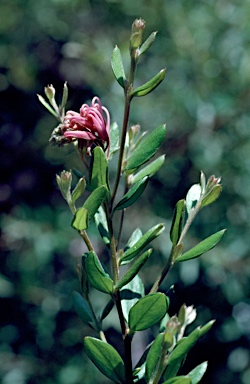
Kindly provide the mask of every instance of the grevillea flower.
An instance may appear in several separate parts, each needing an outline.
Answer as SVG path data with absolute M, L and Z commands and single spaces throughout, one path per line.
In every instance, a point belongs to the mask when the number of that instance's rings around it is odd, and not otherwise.
M 100 145 L 105 149 L 109 148 L 110 116 L 108 110 L 101 103 L 98 97 L 94 97 L 92 100 L 91 105 L 83 104 L 80 109 L 80 113 L 69 110 L 65 116 L 62 123 L 58 126 L 51 139 L 57 144 L 62 145 L 66 143 L 70 143 L 72 141 L 78 140 L 79 146 L 87 148 L 87 153 L 90 153 L 90 150 L 93 143 Z

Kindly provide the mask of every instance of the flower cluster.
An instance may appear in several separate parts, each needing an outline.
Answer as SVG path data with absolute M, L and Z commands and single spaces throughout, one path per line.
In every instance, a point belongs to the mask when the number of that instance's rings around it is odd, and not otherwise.
M 101 103 L 98 97 L 94 97 L 90 106 L 84 103 L 80 109 L 80 113 L 71 110 L 67 112 L 62 122 L 53 132 L 50 140 L 53 144 L 62 145 L 73 141 L 78 140 L 78 146 L 82 148 L 86 148 L 88 155 L 93 144 L 100 145 L 106 150 L 109 146 L 110 141 L 109 137 L 110 127 L 110 116 L 108 110 Z

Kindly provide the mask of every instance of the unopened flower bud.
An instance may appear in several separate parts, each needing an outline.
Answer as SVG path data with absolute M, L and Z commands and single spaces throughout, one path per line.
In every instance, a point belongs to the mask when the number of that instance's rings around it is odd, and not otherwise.
M 212 176 L 209 177 L 206 187 L 206 193 L 210 192 L 211 189 L 217 185 L 219 185 L 220 181 L 221 181 L 221 177 L 216 178 L 213 174 Z
M 221 193 L 222 189 L 222 187 L 220 183 L 221 179 L 220 177 L 216 178 L 213 174 L 213 176 L 210 176 L 207 182 L 203 195 L 201 207 L 203 207 L 212 203 L 218 198 Z
M 132 27 L 132 33 L 130 39 L 130 47 L 131 51 L 135 51 L 138 47 L 139 48 L 142 42 L 142 34 L 145 27 L 145 21 L 141 19 L 137 19 L 133 22 Z
M 180 322 L 177 316 L 176 315 L 172 317 L 171 317 L 168 322 L 166 326 L 166 330 L 167 332 L 173 334 L 171 335 L 175 335 L 177 332 L 180 325 Z
M 52 103 L 53 103 L 55 96 L 55 87 L 54 89 L 53 85 L 48 85 L 48 86 L 44 88 L 45 93 L 51 104 Z
M 71 202 L 71 188 L 72 176 L 71 172 L 63 171 L 60 176 L 58 175 L 56 175 L 56 180 L 59 188 L 64 198 L 68 203 Z
M 135 139 L 135 138 L 139 133 L 141 129 L 140 125 L 138 124 L 131 126 L 129 130 L 129 140 L 132 141 Z
M 132 25 L 132 33 L 136 32 L 140 32 L 141 31 L 142 33 L 145 27 L 145 22 L 142 18 L 134 20 L 133 24 Z

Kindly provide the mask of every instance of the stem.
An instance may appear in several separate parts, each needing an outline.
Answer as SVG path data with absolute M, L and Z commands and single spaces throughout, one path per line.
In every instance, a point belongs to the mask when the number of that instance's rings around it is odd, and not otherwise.
M 131 96 L 130 95 L 131 91 L 133 88 L 134 79 L 137 63 L 137 61 L 131 51 L 130 71 L 128 83 L 125 88 L 124 91 L 125 98 L 124 111 L 123 123 L 122 130 L 122 134 L 120 144 L 120 149 L 119 156 L 118 165 L 115 183 L 112 197 L 111 202 L 111 210 L 117 192 L 121 175 L 122 169 L 122 165 L 124 152 L 125 142 L 130 111 Z
M 79 230 L 78 232 L 83 239 L 89 251 L 94 251 L 94 248 L 88 236 L 86 231 L 84 230 Z
M 184 238 L 186 235 L 194 219 L 198 213 L 199 212 L 203 197 L 204 197 L 202 193 L 197 203 L 194 208 L 193 207 L 189 213 L 189 215 L 185 225 L 183 229 L 180 237 L 177 244 L 178 245 L 182 243 Z
M 120 216 L 120 221 L 119 230 L 117 238 L 117 243 L 119 246 L 122 231 L 124 219 L 125 213 L 125 209 L 122 209 L 121 218 Z M 128 179 L 126 176 L 124 191 L 123 195 L 125 195 L 127 193 L 128 189 Z
M 87 234 L 86 230 L 78 230 L 78 232 L 84 241 L 89 251 L 94 251 L 94 248 Z M 76 207 L 75 206 L 72 202 L 68 202 L 69 207 L 73 215 L 74 215 L 76 211 Z
M 122 171 L 122 165 L 124 152 L 127 129 L 129 119 L 130 107 L 130 97 L 125 94 L 124 116 L 123 121 L 122 134 L 120 144 L 120 149 L 119 156 L 118 165 L 115 183 L 114 186 L 113 194 L 111 200 L 111 209 L 113 205 L 113 204 L 118 188 Z
M 174 265 L 173 258 L 173 247 L 168 258 L 167 262 L 161 272 L 150 291 L 150 295 L 151 293 L 155 293 L 158 291 L 159 287 L 169 272 L 173 266 Z
M 131 349 L 132 337 L 133 336 L 128 333 L 128 327 L 127 329 L 126 323 L 124 319 L 121 303 L 120 291 L 118 290 L 116 293 L 115 298 L 117 311 L 120 323 L 124 343 L 125 363 L 126 383 L 127 384 L 133 384 L 133 377 L 132 358 L 132 353 Z
M 166 264 L 162 270 L 160 274 L 150 291 L 150 293 L 154 293 L 158 291 L 159 287 L 173 266 L 175 262 L 173 258 L 174 254 L 174 250 L 177 246 L 181 245 L 194 219 L 198 213 L 200 209 L 203 197 L 205 196 L 201 195 L 200 198 L 195 206 L 189 213 L 189 214 L 188 218 L 177 243 L 174 248 L 173 246 Z
M 132 350 L 131 346 L 132 342 L 132 336 L 129 334 L 127 334 L 124 339 L 125 358 L 126 380 L 127 383 L 129 384 L 133 384 L 133 376 L 132 359 Z

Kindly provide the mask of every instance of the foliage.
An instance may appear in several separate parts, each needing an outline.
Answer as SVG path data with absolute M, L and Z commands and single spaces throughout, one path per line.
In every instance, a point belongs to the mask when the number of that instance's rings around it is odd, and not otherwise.
M 110 56 L 117 41 L 127 69 L 125 36 L 133 18 L 140 16 L 147 20 L 147 30 L 158 30 L 157 38 L 149 51 L 143 54 L 137 73 L 137 86 L 144 83 L 167 64 L 166 82 L 145 98 L 134 98 L 134 106 L 131 110 L 131 121 L 149 130 L 167 121 L 167 137 L 160 150 L 161 154 L 166 152 L 166 163 L 147 185 L 143 197 L 153 205 L 151 213 L 138 199 L 136 215 L 127 209 L 128 222 L 138 225 L 140 216 L 149 220 L 150 227 L 162 221 L 168 231 L 176 202 L 182 198 L 190 185 L 197 182 L 197 175 L 202 168 L 208 174 L 215 171 L 223 178 L 223 194 L 219 201 L 203 210 L 194 222 L 186 238 L 187 250 L 219 229 L 217 217 L 222 227 L 228 227 L 226 239 L 205 257 L 178 264 L 162 287 L 166 290 L 180 275 L 182 282 L 177 288 L 171 310 L 173 314 L 182 301 L 199 306 L 200 324 L 212 317 L 218 319 L 202 354 L 194 346 L 191 363 L 188 358 L 186 363 L 190 371 L 195 358 L 196 363 L 209 359 L 209 368 L 202 382 L 247 383 L 248 327 L 244 317 L 249 311 L 249 250 L 248 189 L 249 169 L 249 75 L 247 42 L 249 33 L 249 0 L 243 3 L 205 0 L 196 4 L 182 1 L 86 1 L 15 1 L 1 1 L 0 54 L 1 156 L 1 209 L 3 213 L 1 223 L 3 235 L 1 273 L 1 360 L 9 362 L 1 368 L 2 380 L 12 381 L 16 371 L 24 382 L 51 383 L 80 382 L 82 372 L 93 381 L 103 382 L 100 377 L 77 352 L 81 347 L 79 335 L 88 333 L 76 319 L 71 306 L 70 293 L 76 286 L 74 266 L 80 241 L 75 238 L 74 230 L 68 230 L 70 218 L 65 211 L 53 181 L 55 173 L 61 171 L 63 162 L 65 169 L 77 168 L 77 159 L 70 148 L 56 150 L 46 146 L 54 119 L 46 115 L 35 100 L 35 95 L 44 85 L 52 82 L 59 90 L 67 78 L 70 91 L 70 106 L 79 107 L 79 103 L 99 93 L 104 104 L 112 109 L 112 119 L 121 124 L 121 97 L 110 70 Z M 148 290 L 152 283 L 152 268 L 159 269 L 159 258 L 163 264 L 164 257 L 161 251 L 170 245 L 163 235 L 154 241 L 159 257 L 150 256 L 141 273 Z M 109 330 L 109 338 L 113 340 L 114 324 L 112 317 L 105 323 Z M 94 299 L 97 311 L 106 299 L 97 294 Z M 122 242 L 126 242 L 130 225 L 126 225 Z M 140 177 L 139 171 L 133 176 L 136 184 Z M 107 242 L 104 226 L 101 233 Z M 143 234 L 149 227 L 142 225 Z M 13 364 L 15 358 L 21 365 Z
M 211 177 L 206 181 L 205 175 L 201 172 L 200 183 L 193 185 L 187 193 L 186 199 L 178 202 L 170 232 L 172 247 L 166 262 L 148 294 L 141 295 L 130 307 L 121 295 L 124 285 L 127 290 L 134 281 L 152 253 L 152 248 L 143 253 L 143 249 L 163 232 L 166 227 L 162 224 L 157 224 L 143 235 L 140 229 L 136 228 L 124 249 L 119 247 L 125 216 L 125 209 L 134 205 L 144 192 L 150 177 L 159 167 L 144 165 L 153 158 L 163 142 L 166 134 L 166 125 L 161 125 L 149 134 L 141 133 L 139 125 L 128 128 L 132 98 L 145 96 L 159 86 L 165 76 L 165 70 L 161 71 L 140 87 L 134 88 L 134 78 L 140 55 L 148 50 L 154 42 L 155 32 L 142 44 L 142 36 L 146 21 L 137 18 L 133 23 L 130 41 L 130 71 L 127 78 L 118 46 L 114 48 L 111 63 L 115 78 L 124 91 L 124 116 L 119 144 L 117 169 L 114 181 L 109 178 L 110 148 L 110 130 L 117 125 L 110 126 L 109 112 L 95 96 L 90 108 L 86 103 L 81 107 L 80 112 L 64 111 L 68 94 L 65 84 L 60 107 L 55 100 L 56 91 L 52 85 L 45 87 L 48 103 L 42 96 L 38 95 L 40 101 L 50 113 L 58 119 L 60 124 L 52 133 L 53 142 L 61 147 L 72 142 L 77 149 L 86 169 L 87 175 L 80 178 L 76 187 L 71 193 L 72 173 L 64 171 L 56 177 L 59 188 L 73 215 L 72 225 L 83 239 L 88 250 L 82 258 L 82 267 L 78 270 L 81 283 L 81 296 L 76 292 L 74 298 L 75 307 L 82 320 L 96 332 L 97 338 L 88 336 L 83 339 L 86 353 L 100 371 L 113 382 L 119 384 L 131 384 L 140 381 L 149 384 L 157 384 L 163 379 L 166 383 L 171 382 L 186 383 L 199 382 L 204 372 L 199 376 L 199 365 L 194 369 L 195 375 L 178 376 L 187 354 L 201 336 L 208 332 L 212 325 L 213 321 L 202 327 L 198 327 L 185 338 L 184 333 L 186 326 L 194 321 L 196 314 L 193 309 L 183 305 L 178 317 L 168 316 L 169 298 L 165 292 L 158 292 L 163 281 L 176 263 L 187 261 L 200 256 L 211 249 L 221 240 L 225 230 L 218 231 L 184 253 L 184 239 L 195 217 L 203 207 L 211 204 L 218 198 L 221 192 L 220 178 Z M 132 341 L 136 332 L 146 330 L 159 323 L 166 316 L 170 319 L 163 326 L 165 330 L 157 336 L 151 346 L 148 346 L 142 356 L 148 351 L 145 363 L 145 375 L 140 365 L 133 369 L 132 352 Z M 106 231 L 109 265 L 104 266 L 87 233 L 91 221 L 101 208 L 104 214 L 96 221 L 97 229 L 100 223 Z M 102 320 L 107 317 L 113 306 L 117 309 L 124 349 L 124 360 L 106 338 Z M 90 295 L 90 287 L 110 296 L 108 308 L 103 306 L 101 320 L 95 313 Z M 85 191 L 86 185 L 90 193 L 81 207 L 77 208 L 77 201 Z M 145 176 L 132 185 L 131 180 L 139 169 Z M 120 184 L 124 184 L 124 194 L 115 204 Z M 122 265 L 134 262 L 121 278 Z M 106 120 L 101 116 L 104 110 Z M 122 211 L 118 217 L 116 211 Z M 130 291 L 134 299 L 134 291 Z M 117 220 L 119 224 L 116 231 Z

